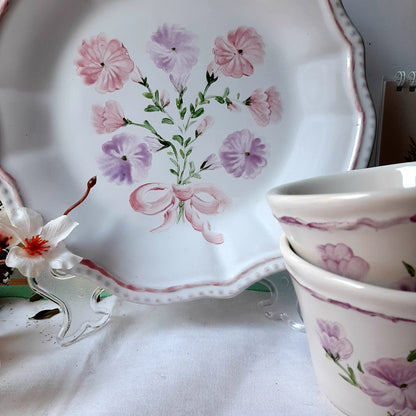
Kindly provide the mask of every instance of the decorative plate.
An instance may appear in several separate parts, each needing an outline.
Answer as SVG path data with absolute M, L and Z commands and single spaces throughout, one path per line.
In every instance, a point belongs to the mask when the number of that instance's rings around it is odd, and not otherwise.
M 349 21 L 339 0 L 260 1 L 236 0 L 201 2 L 185 0 L 161 3 L 138 0 L 53 2 L 42 0 L 34 2 L 11 2 L 0 26 L 0 125 L 2 178 L 0 199 L 7 205 L 20 205 L 19 194 L 26 206 L 42 213 L 46 220 L 57 216 L 84 192 L 85 183 L 96 174 L 97 184 L 86 201 L 70 215 L 81 224 L 66 242 L 70 249 L 85 259 L 73 272 L 91 279 L 114 294 L 137 303 L 165 303 L 203 297 L 231 297 L 265 276 L 284 267 L 278 247 L 281 232 L 267 205 L 265 194 L 271 187 L 293 180 L 367 166 L 374 138 L 375 116 L 365 80 L 364 51 L 360 36 Z M 18 194 L 10 175 L 19 186 Z

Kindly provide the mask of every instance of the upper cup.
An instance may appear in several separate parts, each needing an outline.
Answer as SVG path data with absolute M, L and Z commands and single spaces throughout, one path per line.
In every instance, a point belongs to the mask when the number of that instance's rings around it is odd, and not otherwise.
M 416 290 L 415 270 L 416 266 L 416 162 L 405 163 L 351 171 L 299 181 L 276 187 L 268 192 L 267 198 L 274 215 L 282 227 L 293 249 L 303 258 L 334 273 L 372 284 L 403 290 Z

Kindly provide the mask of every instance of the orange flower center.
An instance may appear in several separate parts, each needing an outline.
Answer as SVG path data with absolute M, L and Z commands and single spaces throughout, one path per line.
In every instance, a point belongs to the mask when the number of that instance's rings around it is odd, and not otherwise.
M 32 236 L 30 239 L 26 238 L 25 241 L 25 245 L 23 248 L 27 251 L 30 256 L 39 256 L 45 253 L 49 250 L 51 246 L 49 245 L 48 244 L 48 240 L 42 239 L 40 235 L 35 235 L 37 236 Z

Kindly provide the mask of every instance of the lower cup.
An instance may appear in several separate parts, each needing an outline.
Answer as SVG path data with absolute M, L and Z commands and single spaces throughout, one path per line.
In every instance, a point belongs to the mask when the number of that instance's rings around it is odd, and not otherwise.
M 283 236 L 281 242 L 281 251 L 288 271 L 294 284 L 306 330 L 314 369 L 320 389 L 338 409 L 351 416 L 416 416 L 416 293 L 384 288 L 363 283 L 336 275 L 309 263 L 297 255 L 289 245 L 287 238 Z

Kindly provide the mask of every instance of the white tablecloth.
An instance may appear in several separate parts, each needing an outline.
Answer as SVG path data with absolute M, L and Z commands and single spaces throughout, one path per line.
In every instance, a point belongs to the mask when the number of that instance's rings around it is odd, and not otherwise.
M 5 416 L 121 415 L 126 416 L 146 415 L 217 416 L 225 415 L 334 416 L 340 414 L 318 390 L 311 363 L 305 334 L 291 329 L 285 322 L 267 319 L 257 306 L 257 302 L 268 297 L 266 293 L 247 291 L 232 299 L 202 299 L 191 302 L 161 306 L 139 305 L 117 301 L 110 322 L 98 331 L 68 347 L 61 347 L 56 342 L 55 337 L 62 321 L 62 313 L 46 321 L 27 320 L 40 310 L 56 307 L 49 301 L 30 302 L 24 299 L 0 298 L 0 415 Z

